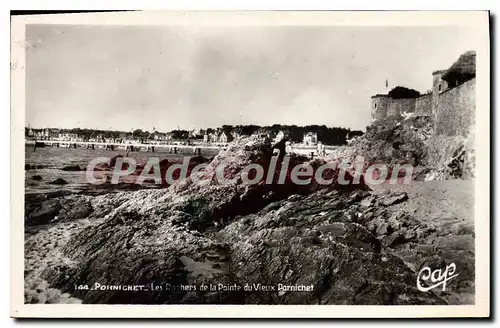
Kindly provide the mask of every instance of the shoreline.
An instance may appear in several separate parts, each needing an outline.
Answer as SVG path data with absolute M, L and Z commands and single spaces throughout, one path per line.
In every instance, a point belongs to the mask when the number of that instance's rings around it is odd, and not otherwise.
M 474 231 L 473 204 L 474 180 L 414 181 L 410 184 L 401 186 L 383 185 L 375 187 L 356 182 L 350 173 L 345 173 L 349 184 L 322 185 L 314 181 L 306 185 L 297 185 L 287 173 L 284 184 L 264 184 L 248 185 L 235 178 L 250 164 L 259 164 L 276 173 L 280 168 L 269 164 L 274 153 L 271 146 L 252 137 L 232 145 L 211 159 L 205 169 L 209 172 L 223 163 L 228 164 L 230 184 L 209 183 L 201 186 L 190 179 L 159 189 L 146 189 L 96 194 L 63 192 L 27 197 L 25 213 L 27 279 L 26 302 L 66 302 L 71 297 L 90 304 L 391 304 L 472 304 L 474 297 Z M 131 294 L 118 288 L 103 291 L 74 287 L 92 285 L 97 282 L 102 285 L 147 285 L 198 286 L 213 283 L 225 286 L 255 284 L 270 286 L 287 285 L 314 286 L 310 292 L 257 293 L 241 290 L 234 292 L 201 292 L 194 290 L 164 291 L 160 289 Z M 417 289 L 418 274 L 425 266 L 436 270 L 455 263 L 460 274 L 446 291 L 434 290 L 424 294 Z M 291 156 L 289 165 L 306 164 L 320 166 L 327 160 Z M 339 170 L 333 170 L 331 178 L 339 177 Z
M 471 207 L 458 207 L 458 212 L 448 212 L 448 208 L 457 208 L 456 204 L 474 204 L 468 193 L 472 193 L 474 181 L 460 180 L 444 180 L 446 181 L 417 182 L 411 185 L 395 187 L 382 186 L 367 193 L 354 192 L 344 195 L 326 190 L 306 195 L 293 195 L 284 199 L 274 201 L 254 214 L 250 213 L 204 231 L 194 227 L 168 223 L 165 227 L 157 226 L 170 243 L 180 243 L 182 239 L 192 241 L 192 247 L 202 240 L 209 245 L 208 255 L 203 255 L 207 250 L 201 250 L 181 256 L 181 261 L 190 275 L 199 275 L 208 281 L 224 277 L 230 272 L 225 259 L 234 257 L 231 262 L 238 261 L 238 251 L 241 239 L 255 237 L 245 237 L 246 230 L 240 230 L 250 221 L 258 233 L 259 222 L 273 219 L 281 211 L 300 211 L 314 205 L 309 211 L 318 206 L 317 215 L 303 217 L 303 224 L 316 231 L 320 231 L 319 243 L 330 243 L 340 237 L 335 231 L 341 226 L 348 227 L 352 225 L 349 220 L 326 219 L 329 215 L 330 202 L 339 202 L 348 208 L 341 210 L 348 217 L 357 212 L 376 218 L 370 221 L 357 221 L 369 234 L 361 239 L 349 241 L 341 239 L 349 248 L 355 245 L 364 248 L 363 238 L 368 238 L 382 247 L 381 264 L 389 258 L 392 265 L 402 260 L 409 275 L 416 275 L 422 263 L 429 263 L 424 258 L 430 246 L 441 250 L 437 253 L 445 257 L 438 261 L 456 261 L 455 253 L 459 254 L 461 271 L 468 270 L 462 281 L 466 281 L 473 271 L 474 250 L 467 249 L 474 240 L 474 219 L 467 214 Z M 102 231 L 101 225 L 109 225 L 115 216 L 129 208 L 137 212 L 138 217 L 146 216 L 151 221 L 150 211 L 168 201 L 174 191 L 182 186 L 175 186 L 161 190 L 120 191 L 98 195 L 67 192 L 54 193 L 41 202 L 52 202 L 59 212 L 55 221 L 44 224 L 28 225 L 25 231 L 25 277 L 26 281 L 25 300 L 30 303 L 96 303 L 84 293 L 69 291 L 67 283 L 52 279 L 60 274 L 57 268 L 73 273 L 68 276 L 74 280 L 81 264 L 72 250 L 79 254 L 81 247 L 72 243 L 86 235 L 86 231 Z M 414 227 L 414 238 L 405 231 L 404 236 L 417 239 L 400 243 L 394 242 L 397 238 L 385 234 L 384 227 L 393 217 L 404 220 L 410 214 L 414 223 L 406 223 Z M 473 304 L 474 290 L 469 281 L 465 286 L 461 281 L 459 292 L 447 291 L 435 295 L 449 304 Z M 235 248 L 230 256 L 225 251 L 221 254 L 216 245 L 227 242 Z M 240 299 L 238 304 L 276 304 L 263 299 L 257 303 Z M 121 226 L 114 223 L 108 227 L 118 234 Z M 293 229 L 302 238 L 308 236 L 307 231 Z M 378 202 L 397 201 L 387 206 L 374 206 Z M 397 200 L 403 191 L 409 198 L 401 202 Z M 38 197 L 43 197 L 39 195 L 27 197 L 27 205 Z M 108 247 L 120 246 L 111 240 Z M 298 214 L 284 214 L 283 219 Z M 293 292 L 282 297 L 295 297 Z M 399 285 L 393 288 L 408 288 Z M 434 218 L 428 215 L 434 213 Z

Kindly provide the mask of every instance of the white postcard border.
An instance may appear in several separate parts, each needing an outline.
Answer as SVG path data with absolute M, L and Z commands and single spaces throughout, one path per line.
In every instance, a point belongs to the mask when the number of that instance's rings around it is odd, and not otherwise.
M 11 29 L 11 216 L 10 220 L 11 256 L 11 316 L 16 317 L 172 317 L 180 318 L 199 317 L 309 318 L 343 317 L 357 318 L 374 317 L 487 317 L 490 312 L 490 129 L 490 64 L 489 13 L 485 11 L 402 11 L 398 12 L 384 11 L 319 12 L 307 11 L 234 11 L 202 12 L 201 11 L 94 13 L 12 17 Z M 24 181 L 25 69 L 25 24 L 146 25 L 198 25 L 202 26 L 227 25 L 299 25 L 372 26 L 432 26 L 461 25 L 475 29 L 482 46 L 477 49 L 476 130 L 475 231 L 476 281 L 475 305 L 447 306 L 401 306 L 277 305 L 115 305 L 23 304 L 24 274 Z

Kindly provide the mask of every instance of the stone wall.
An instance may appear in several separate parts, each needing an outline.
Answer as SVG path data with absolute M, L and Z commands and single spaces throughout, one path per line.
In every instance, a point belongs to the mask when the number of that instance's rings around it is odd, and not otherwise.
M 372 117 L 374 125 L 392 127 L 404 124 L 403 117 L 405 113 L 413 113 L 419 117 L 424 117 L 432 122 L 432 128 L 428 125 L 430 131 L 425 136 L 426 153 L 425 164 L 442 173 L 452 170 L 449 176 L 464 178 L 473 178 L 475 171 L 475 141 L 474 137 L 475 121 L 475 91 L 476 79 L 474 78 L 455 86 L 455 81 L 462 81 L 475 75 L 474 67 L 469 64 L 467 73 L 462 80 L 455 79 L 449 83 L 442 78 L 450 70 L 440 70 L 432 73 L 432 91 L 415 99 L 393 99 L 387 94 L 378 94 L 372 97 Z M 411 118 L 406 115 L 405 120 Z
M 442 75 L 447 71 L 443 70 L 433 72 L 433 78 L 432 99 L 432 114 L 436 113 L 438 105 L 439 99 L 440 94 L 445 90 L 448 88 L 447 83 L 446 81 L 442 80 Z
M 426 94 L 416 99 L 415 108 L 415 115 L 418 116 L 431 116 L 432 110 L 432 94 Z
M 458 136 L 467 137 L 474 125 L 475 105 L 475 86 L 476 80 L 474 78 L 454 88 L 448 89 L 442 92 L 438 93 L 436 99 L 436 91 L 431 94 L 427 94 L 415 99 L 393 99 L 386 95 L 378 95 L 372 97 L 372 119 L 374 123 L 390 124 L 399 121 L 404 113 L 414 113 L 418 116 L 432 116 L 434 123 L 434 129 L 435 135 Z
M 475 169 L 474 165 L 475 161 L 475 144 L 474 140 L 475 118 L 475 88 L 476 80 L 472 79 L 454 88 L 447 90 L 439 95 L 438 103 L 435 114 L 433 118 L 433 134 L 428 141 L 428 157 L 427 162 L 431 167 L 438 168 L 447 165 L 451 159 L 455 157 L 461 152 L 465 151 L 465 158 L 462 178 L 473 178 Z
M 435 117 L 435 134 L 438 135 L 454 136 L 459 135 L 465 137 L 469 135 L 471 129 L 474 125 L 475 111 L 475 91 L 476 79 L 474 78 L 454 88 L 447 90 L 439 95 L 438 105 Z
M 387 112 L 387 116 L 388 120 L 397 120 L 401 119 L 401 115 L 404 113 L 413 113 L 415 110 L 416 99 L 391 99 Z
M 371 107 L 372 115 L 372 120 L 373 124 L 385 124 L 387 116 L 387 112 L 390 100 L 390 97 L 383 95 L 379 95 L 381 96 L 373 96 L 372 99 L 372 109 Z
M 428 141 L 427 146 L 427 156 L 426 163 L 431 167 L 435 169 L 442 167 L 447 165 L 454 156 L 454 155 L 459 148 L 466 143 L 466 139 L 461 136 L 456 136 L 434 135 Z

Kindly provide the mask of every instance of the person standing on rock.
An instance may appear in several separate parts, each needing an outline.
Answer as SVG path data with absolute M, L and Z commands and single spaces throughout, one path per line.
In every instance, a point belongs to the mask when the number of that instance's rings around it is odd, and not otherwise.
M 287 140 L 283 139 L 273 145 L 273 156 L 277 156 L 280 161 L 285 155 L 286 151 L 286 144 Z
M 285 146 L 285 150 L 286 154 L 291 155 L 293 152 L 293 148 L 290 141 L 286 141 Z

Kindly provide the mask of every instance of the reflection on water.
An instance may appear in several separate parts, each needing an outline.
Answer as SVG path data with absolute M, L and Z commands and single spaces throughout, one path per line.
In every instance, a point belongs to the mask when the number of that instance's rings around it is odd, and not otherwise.
M 86 149 L 84 148 L 65 148 L 49 147 L 33 149 L 34 148 L 26 145 L 25 156 L 25 164 L 38 167 L 35 169 L 26 170 L 25 181 L 26 194 L 47 192 L 61 190 L 72 190 L 76 191 L 89 189 L 89 185 L 86 180 L 85 175 L 85 171 L 63 171 L 62 168 L 69 165 L 78 165 L 85 169 L 90 161 L 97 157 L 113 157 L 119 155 L 125 156 L 128 153 L 124 150 Z M 195 156 L 191 153 L 179 154 L 171 154 L 166 151 L 161 151 L 151 152 L 130 152 L 127 156 L 135 159 L 138 164 L 144 164 L 152 157 L 159 157 L 160 159 L 175 159 L 180 160 L 184 156 Z M 69 183 L 66 185 L 52 185 L 47 183 L 57 179 L 61 178 Z M 201 152 L 203 156 L 213 156 L 218 152 L 215 150 L 206 150 Z M 36 182 L 32 177 L 36 175 L 42 176 L 42 180 Z

